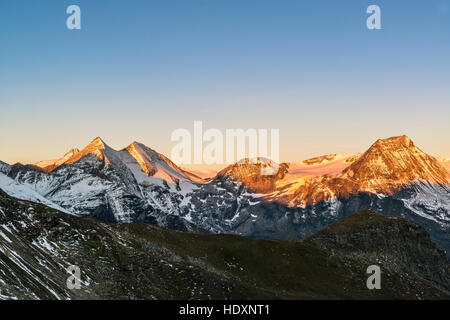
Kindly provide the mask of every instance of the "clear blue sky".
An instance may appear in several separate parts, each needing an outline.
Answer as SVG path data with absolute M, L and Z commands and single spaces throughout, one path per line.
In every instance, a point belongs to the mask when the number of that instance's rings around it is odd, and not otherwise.
M 296 161 L 319 154 L 364 151 L 375 139 L 407 133 L 424 151 L 437 156 L 450 157 L 450 0 L 413 1 L 227 0 L 130 0 L 126 1 L 86 0 L 1 0 L 0 8 L 0 159 L 11 163 L 19 161 L 26 163 L 60 156 L 73 147 L 82 147 L 99 135 L 114 148 L 122 148 L 136 139 L 170 156 L 170 133 L 177 128 L 192 128 L 194 120 L 203 120 L 205 127 L 230 128 L 280 128 L 281 160 Z M 382 15 L 382 30 L 369 31 L 366 27 L 366 8 L 371 4 L 380 5 Z M 66 27 L 66 8 L 71 4 L 80 5 L 82 12 L 82 29 L 70 31 Z

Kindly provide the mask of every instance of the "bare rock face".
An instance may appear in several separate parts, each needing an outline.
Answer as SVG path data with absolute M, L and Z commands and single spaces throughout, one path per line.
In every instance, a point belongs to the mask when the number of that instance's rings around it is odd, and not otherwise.
M 57 159 L 44 161 L 40 161 L 40 162 L 34 164 L 34 166 L 47 173 L 49 173 L 56 169 L 56 168 L 60 166 L 70 159 L 74 157 L 80 152 L 78 148 L 74 148 L 70 150 L 62 157 L 63 158 Z
M 342 177 L 347 178 L 358 183 L 360 189 L 373 191 L 388 194 L 396 191 L 400 188 L 415 182 L 426 182 L 432 184 L 448 184 L 450 180 L 447 170 L 440 164 L 436 158 L 428 155 L 415 146 L 413 142 L 406 136 L 401 136 L 377 141 L 356 161 L 346 169 L 344 171 Z
M 100 137 L 97 137 L 80 152 L 78 152 L 74 154 L 68 159 L 64 163 L 64 164 L 69 165 L 74 163 L 78 161 L 84 157 L 89 154 L 94 155 L 100 159 L 105 161 L 106 163 L 110 164 L 110 160 L 108 159 L 107 154 L 110 148 L 108 147 Z
M 8 174 L 11 169 L 11 166 L 8 164 L 4 162 L 0 161 L 0 173 L 7 174 Z
M 325 155 L 308 159 L 303 161 L 303 163 L 309 165 L 320 164 L 324 162 L 325 161 L 329 161 L 333 160 L 336 156 L 338 154 L 331 154 L 329 155 Z
M 336 175 L 327 175 L 305 179 L 304 183 L 300 184 L 284 185 L 275 197 L 271 197 L 271 201 L 276 201 L 293 206 L 303 206 L 331 200 L 335 198 L 347 198 L 353 195 L 363 192 L 386 195 L 392 195 L 415 184 L 426 184 L 429 188 L 446 189 L 450 182 L 450 175 L 437 159 L 422 152 L 407 136 L 400 136 L 377 141 L 363 154 L 340 174 Z
M 266 193 L 274 191 L 276 187 L 276 182 L 284 178 L 288 170 L 288 164 L 284 163 L 277 165 L 266 159 L 259 158 L 254 161 L 250 159 L 245 159 L 235 164 L 228 166 L 217 174 L 218 178 L 228 177 L 241 184 L 251 191 L 257 193 Z M 265 169 L 273 169 L 274 170 L 273 174 L 262 174 Z

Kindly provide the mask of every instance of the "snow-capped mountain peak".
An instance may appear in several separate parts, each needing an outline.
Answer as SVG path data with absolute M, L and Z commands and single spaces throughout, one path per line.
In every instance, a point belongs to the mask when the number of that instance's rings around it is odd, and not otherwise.
M 89 154 L 95 155 L 98 158 L 105 161 L 106 163 L 110 165 L 111 163 L 105 153 L 106 150 L 113 150 L 99 137 L 97 137 L 89 143 L 86 147 L 79 152 L 72 155 L 69 159 L 64 162 L 64 164 L 68 165 L 72 164 L 76 162 L 85 156 Z
M 2 161 L 0 161 L 0 173 L 8 174 L 11 168 L 12 167 L 8 164 Z
M 140 167 L 146 175 L 156 178 L 159 178 L 168 182 L 191 182 L 195 181 L 192 175 L 182 169 L 175 164 L 168 158 L 162 154 L 161 154 L 139 142 L 134 142 L 122 150 L 129 153 L 134 160 L 138 163 Z
M 156 168 L 152 164 L 155 160 L 156 156 L 156 152 L 153 150 L 148 148 L 147 152 L 144 151 L 145 146 L 143 144 L 136 142 L 135 141 L 124 149 L 129 152 L 132 157 L 136 160 L 144 172 L 149 176 L 153 176 L 156 172 Z
M 38 167 L 45 172 L 49 173 L 64 163 L 79 152 L 79 148 L 74 148 L 70 150 L 61 158 L 57 159 L 40 161 L 34 164 L 34 166 Z

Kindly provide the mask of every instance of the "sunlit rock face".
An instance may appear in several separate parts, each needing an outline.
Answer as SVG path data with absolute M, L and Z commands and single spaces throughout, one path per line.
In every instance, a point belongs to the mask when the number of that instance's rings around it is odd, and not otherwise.
M 41 161 L 34 164 L 35 166 L 48 173 L 52 171 L 69 160 L 75 156 L 80 152 L 78 148 L 74 148 L 70 150 L 64 155 L 64 157 L 58 159 Z
M 433 184 L 448 184 L 450 176 L 446 169 L 440 164 L 436 158 L 428 155 L 415 146 L 413 142 L 406 136 L 400 136 L 375 142 L 362 156 L 343 172 L 343 176 L 353 180 L 359 183 L 361 189 L 371 191 L 388 193 L 398 191 L 397 189 L 415 182 L 427 182 Z
M 314 176 L 298 179 L 285 180 L 279 183 L 275 194 L 270 195 L 271 200 L 295 206 L 303 206 L 330 200 L 337 197 L 345 197 L 362 192 L 366 192 L 385 195 L 391 195 L 413 185 L 424 184 L 426 188 L 445 189 L 449 185 L 450 175 L 437 159 L 422 152 L 406 135 L 377 141 L 363 154 L 340 173 L 333 175 Z
M 244 159 L 239 162 L 229 166 L 224 169 L 217 174 L 217 178 L 228 177 L 241 184 L 251 191 L 257 193 L 265 193 L 274 191 L 276 188 L 276 182 L 285 178 L 289 165 L 285 163 L 279 164 L 274 163 L 267 159 L 261 158 L 255 159 Z

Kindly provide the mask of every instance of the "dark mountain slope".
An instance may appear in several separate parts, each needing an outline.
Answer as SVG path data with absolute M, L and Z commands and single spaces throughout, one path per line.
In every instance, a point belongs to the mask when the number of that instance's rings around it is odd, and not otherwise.
M 340 239 L 348 239 L 342 251 L 322 233 L 305 241 L 253 240 L 231 235 L 205 235 L 176 232 L 145 224 L 108 224 L 89 218 L 82 218 L 62 213 L 39 204 L 12 198 L 0 191 L 0 298 L 39 299 L 98 299 L 190 299 L 313 298 L 359 298 L 363 299 L 382 298 L 450 298 L 448 290 L 448 262 L 441 252 L 436 250 L 424 230 L 404 220 L 395 218 L 400 228 L 390 228 L 391 218 L 379 214 L 363 223 L 370 227 L 373 221 L 379 237 L 371 238 L 372 234 L 354 238 L 361 228 L 353 221 L 365 218 L 364 213 L 339 221 Z M 367 290 L 365 269 L 377 258 L 383 261 L 382 268 L 390 271 L 387 278 L 382 277 L 382 290 Z M 77 264 L 81 269 L 82 286 L 80 290 L 69 290 L 66 286 L 66 267 Z M 382 260 L 400 252 L 400 265 L 397 260 Z M 384 242 L 377 245 L 381 236 Z
M 443 252 L 437 249 L 425 229 L 416 223 L 397 217 L 383 215 L 370 211 L 361 211 L 341 220 L 334 224 L 325 228 L 303 242 L 312 244 L 331 252 L 332 256 L 345 257 L 349 262 L 379 265 L 384 272 L 386 278 L 390 279 L 402 274 L 409 274 L 403 278 L 403 290 L 409 291 L 409 286 L 417 287 L 421 286 L 428 287 L 430 291 L 438 292 L 443 288 L 450 293 L 450 266 L 449 261 Z

